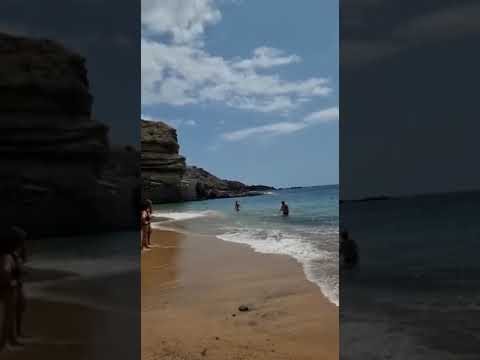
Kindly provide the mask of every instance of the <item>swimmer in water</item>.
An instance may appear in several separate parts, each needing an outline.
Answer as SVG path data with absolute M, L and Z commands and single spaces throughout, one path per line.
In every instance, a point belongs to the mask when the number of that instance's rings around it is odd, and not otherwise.
M 289 214 L 289 209 L 288 204 L 284 201 L 282 201 L 281 204 L 280 213 L 281 211 L 284 216 L 288 216 Z

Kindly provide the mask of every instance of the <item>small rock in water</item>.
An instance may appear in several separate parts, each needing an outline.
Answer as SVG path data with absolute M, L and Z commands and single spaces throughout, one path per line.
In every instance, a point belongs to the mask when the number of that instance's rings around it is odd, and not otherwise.
M 249 307 L 245 305 L 240 305 L 242 306 L 239 306 L 238 310 L 242 312 L 244 312 L 249 311 Z
M 203 349 L 203 351 L 201 353 L 202 356 L 206 356 L 207 352 L 207 349 Z
M 232 317 L 236 317 L 236 314 L 232 314 Z

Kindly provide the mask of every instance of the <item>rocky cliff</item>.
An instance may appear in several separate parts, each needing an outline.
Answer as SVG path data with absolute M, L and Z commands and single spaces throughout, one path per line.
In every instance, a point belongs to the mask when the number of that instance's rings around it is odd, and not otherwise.
M 35 40 L 0 34 L 0 152 L 2 159 L 0 170 L 0 194 L 2 201 L 0 208 L 0 217 L 3 226 L 13 224 L 21 226 L 34 235 L 71 234 L 83 231 L 111 230 L 135 226 L 138 216 L 132 211 L 126 213 L 125 209 L 132 209 L 140 194 L 138 175 L 119 176 L 111 171 L 113 158 L 108 143 L 108 128 L 91 117 L 92 98 L 89 89 L 85 59 L 56 43 L 46 40 Z
M 272 187 L 261 185 L 247 185 L 238 181 L 227 180 L 218 178 L 207 171 L 201 168 L 193 166 L 188 166 L 185 174 L 182 180 L 183 188 L 183 200 L 194 200 L 238 197 L 262 195 L 266 191 L 274 189 Z
M 179 154 L 179 147 L 176 130 L 163 122 L 155 122 L 142 120 L 142 154 L 141 169 L 143 182 L 144 196 L 156 203 L 188 201 L 207 199 L 260 195 L 264 192 L 273 188 L 261 185 L 248 186 L 240 182 L 221 179 L 201 168 L 193 166 L 186 166 L 185 158 Z
M 163 202 L 172 202 L 177 201 L 182 198 L 182 186 L 181 181 L 186 169 L 185 158 L 179 155 L 179 147 L 177 137 L 176 130 L 162 122 L 156 122 L 141 120 L 141 169 L 143 184 L 144 196 L 158 203 Z

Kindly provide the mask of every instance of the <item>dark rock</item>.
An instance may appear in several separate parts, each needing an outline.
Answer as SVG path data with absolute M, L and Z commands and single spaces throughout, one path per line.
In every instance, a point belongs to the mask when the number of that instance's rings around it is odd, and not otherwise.
M 179 201 L 181 198 L 181 181 L 186 169 L 185 158 L 179 155 L 179 148 L 177 137 L 176 130 L 162 122 L 156 122 L 141 120 L 141 169 L 142 175 L 144 196 L 156 203 L 171 202 Z
M 242 305 L 238 307 L 238 310 L 242 312 L 246 312 L 250 310 L 250 308 L 249 307 L 245 305 Z
M 265 191 L 274 190 L 274 188 L 262 185 L 257 185 L 249 186 L 237 181 L 226 180 L 218 178 L 202 168 L 194 166 L 188 166 L 182 180 L 184 192 L 182 194 L 182 198 L 185 200 L 193 200 L 214 199 L 263 195 Z M 191 189 L 195 189 L 195 193 L 192 195 Z
M 262 185 L 249 186 L 240 182 L 221 179 L 198 167 L 192 166 L 186 166 L 185 158 L 179 154 L 179 147 L 176 130 L 163 122 L 159 121 L 154 122 L 142 120 L 142 145 L 141 166 L 144 196 L 156 203 L 187 201 L 261 195 L 265 192 L 274 188 Z
M 36 40 L 0 34 L 0 94 L 2 98 L 0 105 L 0 155 L 3 159 L 0 171 L 0 194 L 2 201 L 0 216 L 4 225 L 14 224 L 23 227 L 31 236 L 63 235 L 97 231 L 105 231 L 136 227 L 138 215 L 133 210 L 140 191 L 138 174 L 134 173 L 137 168 L 133 159 L 124 174 L 117 173 L 111 166 L 116 160 L 117 154 L 110 151 L 107 126 L 93 119 L 91 113 L 92 98 L 89 88 L 85 59 L 54 42 L 46 40 Z M 139 154 L 130 152 L 128 156 L 139 156 Z

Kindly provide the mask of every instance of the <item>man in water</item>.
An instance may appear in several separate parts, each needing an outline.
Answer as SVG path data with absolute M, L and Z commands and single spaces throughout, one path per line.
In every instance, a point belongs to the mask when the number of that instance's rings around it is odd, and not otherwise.
M 284 216 L 288 216 L 289 214 L 289 209 L 288 204 L 284 201 L 282 201 L 281 204 L 281 206 L 280 210 Z
M 342 261 L 341 263 L 348 268 L 352 268 L 357 264 L 358 260 L 358 251 L 357 246 L 354 240 L 352 239 L 347 231 L 340 231 L 340 237 L 339 254 Z
M 235 209 L 238 213 L 240 210 L 240 205 L 238 201 L 235 201 Z

